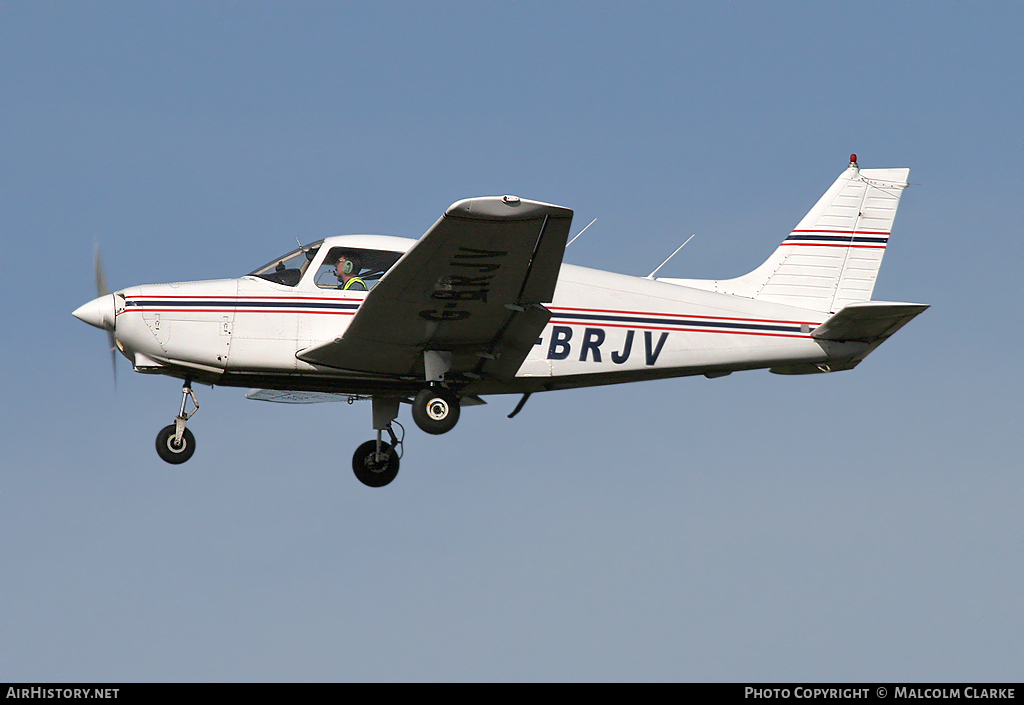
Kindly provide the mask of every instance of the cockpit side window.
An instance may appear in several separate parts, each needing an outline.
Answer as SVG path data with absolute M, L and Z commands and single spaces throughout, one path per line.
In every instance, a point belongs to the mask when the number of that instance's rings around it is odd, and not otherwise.
M 317 242 L 310 245 L 304 246 L 270 262 L 266 265 L 250 273 L 250 276 L 256 276 L 272 282 L 292 287 L 296 286 L 319 250 L 321 242 Z
M 317 271 L 315 279 L 317 287 L 324 289 L 339 289 L 349 291 L 366 291 L 372 288 L 404 253 L 398 252 L 346 247 L 336 247 L 331 249 Z

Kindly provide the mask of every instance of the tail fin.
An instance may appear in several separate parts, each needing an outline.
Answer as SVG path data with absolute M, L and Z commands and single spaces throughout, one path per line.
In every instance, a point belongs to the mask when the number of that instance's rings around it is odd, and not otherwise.
M 744 276 L 728 280 L 666 280 L 672 283 L 826 312 L 835 312 L 852 303 L 870 300 L 903 189 L 907 187 L 908 169 L 860 169 L 853 154 L 849 166 L 769 258 L 758 268 Z

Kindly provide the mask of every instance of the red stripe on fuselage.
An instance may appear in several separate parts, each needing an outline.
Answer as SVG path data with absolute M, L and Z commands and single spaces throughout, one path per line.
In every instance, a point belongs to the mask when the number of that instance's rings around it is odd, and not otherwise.
M 620 310 L 560 307 L 548 306 L 549 310 L 556 311 L 572 311 L 588 313 L 609 313 L 642 316 L 656 316 L 713 320 L 738 321 L 745 322 L 771 324 L 806 325 L 816 326 L 821 324 L 815 322 L 772 319 L 748 318 L 716 316 L 695 315 L 679 313 L 661 313 L 631 310 Z
M 891 233 L 887 231 L 862 231 L 840 230 L 807 229 L 802 229 L 800 230 L 794 230 L 790 233 L 824 233 L 839 234 L 862 235 L 884 235 L 889 236 Z
M 584 322 L 559 320 L 552 319 L 549 323 L 555 323 L 566 325 L 627 328 L 642 330 L 659 330 L 681 332 L 714 333 L 741 335 L 749 335 L 775 337 L 800 338 L 811 338 L 810 334 L 792 334 L 720 329 L 655 326 L 628 324 L 599 323 L 589 324 Z

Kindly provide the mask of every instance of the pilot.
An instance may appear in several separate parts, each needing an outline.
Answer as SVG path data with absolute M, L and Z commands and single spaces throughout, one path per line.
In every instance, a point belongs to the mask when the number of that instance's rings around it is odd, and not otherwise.
M 339 257 L 336 265 L 335 272 L 338 280 L 341 284 L 340 289 L 344 290 L 363 291 L 367 291 L 368 288 L 365 283 L 357 274 L 361 270 L 359 259 L 350 254 L 344 254 Z

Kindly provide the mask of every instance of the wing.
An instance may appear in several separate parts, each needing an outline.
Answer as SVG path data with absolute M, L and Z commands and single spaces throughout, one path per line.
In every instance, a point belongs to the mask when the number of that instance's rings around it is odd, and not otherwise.
M 396 375 L 423 376 L 423 351 L 430 350 L 451 353 L 451 371 L 503 379 L 513 378 L 551 316 L 542 304 L 552 301 L 573 212 L 558 206 L 505 196 L 469 199 L 454 203 L 424 236 L 391 268 L 366 298 L 343 337 L 299 352 L 298 357 L 310 363 L 360 371 Z

